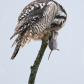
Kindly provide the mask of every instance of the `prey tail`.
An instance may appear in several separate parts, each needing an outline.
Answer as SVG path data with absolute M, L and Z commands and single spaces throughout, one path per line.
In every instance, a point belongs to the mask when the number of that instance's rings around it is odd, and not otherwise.
M 52 49 L 49 55 L 48 59 L 48 61 L 52 52 Z

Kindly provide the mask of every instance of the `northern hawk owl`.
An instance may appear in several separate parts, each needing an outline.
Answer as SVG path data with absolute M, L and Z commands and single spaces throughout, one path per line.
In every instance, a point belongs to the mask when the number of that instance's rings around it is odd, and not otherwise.
M 18 23 L 15 29 L 14 33 L 10 39 L 12 39 L 15 35 L 19 34 L 18 35 L 14 42 L 12 46 L 16 44 L 16 47 L 14 52 L 11 58 L 12 59 L 14 59 L 18 52 L 20 48 L 24 46 L 25 44 L 26 43 L 30 41 L 32 39 L 37 40 L 41 40 L 43 38 L 47 31 L 47 29 L 56 27 L 57 29 L 58 30 L 63 27 L 63 26 L 65 23 L 67 18 L 67 14 L 63 7 L 58 3 L 53 0 L 36 0 L 32 2 L 25 7 L 22 11 L 18 18 Z

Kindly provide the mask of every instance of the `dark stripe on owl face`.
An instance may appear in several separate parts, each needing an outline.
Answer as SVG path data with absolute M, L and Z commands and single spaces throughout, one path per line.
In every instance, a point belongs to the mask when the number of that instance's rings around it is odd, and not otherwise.
M 58 15 L 54 17 L 58 19 L 62 19 L 66 20 L 66 18 L 67 17 Z
M 52 23 L 51 26 L 51 28 L 56 27 L 61 27 L 61 25 L 60 24 Z

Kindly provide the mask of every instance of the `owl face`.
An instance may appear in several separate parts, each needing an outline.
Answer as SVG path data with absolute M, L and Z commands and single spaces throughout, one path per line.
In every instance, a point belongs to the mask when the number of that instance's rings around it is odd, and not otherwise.
M 58 10 L 55 15 L 55 18 L 52 24 L 51 25 L 55 26 L 53 27 L 58 27 L 60 29 L 65 25 L 67 17 L 67 14 L 63 7 L 59 4 L 58 5 Z

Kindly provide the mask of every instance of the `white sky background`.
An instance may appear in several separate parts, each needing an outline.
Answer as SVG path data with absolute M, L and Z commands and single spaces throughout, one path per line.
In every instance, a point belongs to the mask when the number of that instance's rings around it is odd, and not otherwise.
M 48 57 L 50 52 L 50 50 L 48 46 L 47 48 L 41 63 L 36 77 L 35 84 L 84 84 L 84 0 L 57 0 L 57 2 L 61 4 L 65 9 L 68 15 L 67 21 L 65 26 L 59 31 L 58 40 L 58 49 L 59 47 L 60 51 L 53 51 L 49 60 L 48 61 Z M 39 50 L 41 45 L 41 41 L 36 41 L 32 40 L 29 44 L 27 44 L 20 50 L 18 54 L 14 60 L 10 60 L 11 57 L 15 47 L 15 45 L 12 49 L 11 46 L 14 41 L 16 37 L 14 37 L 10 42 L 10 38 L 11 36 L 14 32 L 15 26 L 16 26 L 18 17 L 24 7 L 32 1 L 26 0 L 0 0 L 0 84 L 28 84 L 29 75 L 30 73 L 30 66 L 33 65 L 35 59 Z

